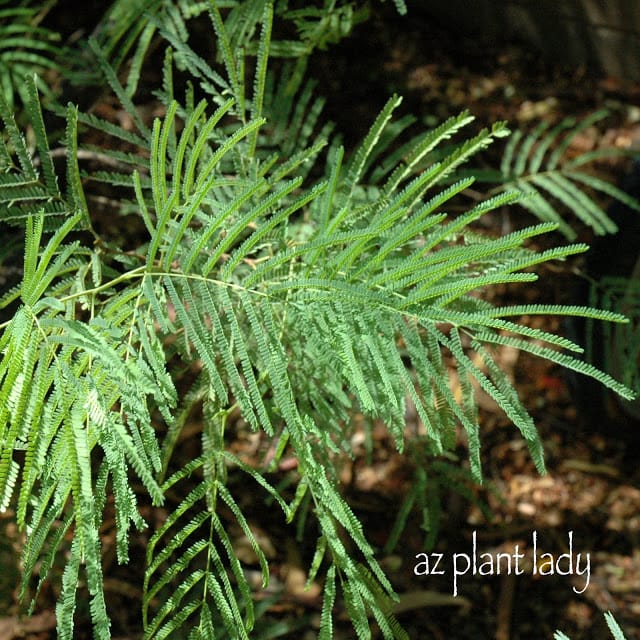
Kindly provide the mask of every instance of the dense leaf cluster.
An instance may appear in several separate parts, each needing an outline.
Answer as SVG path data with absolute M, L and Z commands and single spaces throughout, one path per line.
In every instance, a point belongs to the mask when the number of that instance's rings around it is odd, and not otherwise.
M 358 638 L 369 638 L 372 618 L 387 638 L 406 636 L 392 614 L 393 589 L 350 506 L 340 493 L 335 460 L 350 453 L 355 411 L 364 415 L 366 427 L 383 420 L 400 452 L 406 447 L 405 414 L 408 404 L 415 406 L 425 432 L 418 444 L 424 459 L 453 450 L 458 425 L 467 433 L 472 476 L 481 481 L 480 439 L 474 384 L 492 396 L 523 435 L 540 472 L 545 466 L 536 427 L 495 358 L 495 347 L 513 346 L 593 377 L 628 398 L 631 390 L 577 357 L 583 349 L 565 338 L 520 323 L 518 317 L 556 313 L 624 323 L 619 314 L 586 308 L 528 305 L 496 308 L 481 297 L 484 287 L 536 280 L 532 267 L 586 250 L 584 245 L 563 246 L 538 253 L 525 247 L 527 240 L 557 228 L 555 219 L 496 238 L 472 232 L 472 224 L 491 211 L 520 200 L 520 183 L 477 203 L 463 196 L 475 178 L 457 174 L 462 164 L 508 132 L 504 124 L 464 137 L 471 116 L 464 113 L 406 140 L 403 119 L 393 119 L 400 98 L 389 99 L 358 149 L 348 155 L 320 118 L 322 106 L 296 64 L 270 69 L 270 55 L 301 55 L 332 41 L 325 29 L 346 27 L 329 10 L 286 13 L 300 25 L 302 52 L 273 40 L 274 5 L 255 0 L 250 2 L 160 3 L 119 50 L 91 41 L 96 61 L 134 126 L 133 131 L 68 106 L 58 112 L 65 117 L 66 172 L 58 174 L 41 113 L 35 77 L 28 79 L 25 101 L 34 144 L 27 143 L 6 99 L 0 99 L 5 135 L 0 146 L 0 222 L 24 229 L 23 279 L 0 302 L 17 308 L 0 333 L 0 496 L 3 508 L 14 507 L 19 526 L 25 529 L 23 597 L 34 573 L 40 588 L 58 558 L 65 558 L 57 617 L 59 638 L 72 638 L 78 586 L 86 583 L 95 638 L 110 638 L 109 612 L 105 603 L 99 530 L 111 501 L 116 514 L 118 561 L 128 562 L 130 527 L 145 528 L 139 509 L 141 498 L 159 507 L 180 486 L 182 499 L 148 540 L 142 615 L 145 638 L 175 637 L 180 629 L 194 638 L 249 638 L 256 619 L 250 584 L 234 549 L 221 505 L 245 534 L 259 561 L 264 586 L 269 582 L 269 564 L 228 481 L 230 473 L 244 473 L 281 508 L 285 519 L 318 536 L 308 581 L 324 576 L 320 638 L 332 638 L 335 600 L 342 597 Z M 298 474 L 293 499 L 272 486 L 263 474 L 228 452 L 225 435 L 232 413 L 274 440 L 276 462 L 287 452 L 297 458 Z M 128 190 L 121 206 L 141 219 L 146 235 L 131 252 L 100 238 L 84 191 L 88 179 Z M 157 97 L 164 107 L 162 116 L 146 122 L 133 101 L 146 48 L 158 35 L 168 44 Z M 190 46 L 187 20 L 195 11 L 208 14 L 219 60 L 208 61 Z M 203 411 L 198 457 L 176 469 L 176 446 L 194 405 Z M 100 147 L 79 146 L 108 167 L 84 174 L 79 169 L 78 127 L 113 141 Z M 113 51 L 134 51 L 127 84 L 120 83 Z M 412 491 L 393 534 L 396 539 L 413 504 L 424 501 Z M 176 76 L 189 76 L 184 95 L 176 94 Z M 116 2 L 110 20 L 116 24 L 125 4 Z M 452 362 L 461 394 L 453 392 Z M 448 215 L 454 201 L 465 213 Z

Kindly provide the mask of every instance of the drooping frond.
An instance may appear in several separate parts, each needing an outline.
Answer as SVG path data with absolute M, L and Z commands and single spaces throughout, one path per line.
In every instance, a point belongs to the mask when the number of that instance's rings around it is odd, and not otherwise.
M 580 153 L 569 159 L 565 155 L 576 136 L 608 114 L 604 111 L 598 111 L 576 123 L 573 118 L 567 118 L 551 129 L 548 122 L 542 122 L 529 133 L 517 132 L 512 136 L 505 147 L 499 172 L 488 172 L 484 176 L 488 181 L 499 182 L 497 189 L 516 189 L 524 196 L 520 204 L 541 220 L 557 222 L 561 232 L 570 240 L 577 236 L 574 230 L 563 217 L 563 211 L 570 212 L 600 235 L 617 232 L 617 227 L 594 197 L 592 193 L 601 193 L 617 200 L 640 213 L 640 203 L 623 191 L 583 169 L 585 165 L 606 154 L 608 150 Z
M 513 184 L 480 201 L 465 198 L 474 178 L 455 177 L 462 164 L 507 132 L 503 124 L 464 137 L 472 118 L 466 112 L 415 136 L 412 118 L 393 119 L 400 98 L 391 97 L 353 155 L 344 150 L 321 122 L 322 101 L 300 75 L 306 60 L 270 72 L 270 55 L 289 55 L 296 47 L 273 39 L 272 22 L 286 2 L 159 2 L 119 4 L 111 15 L 118 29 L 92 42 L 99 68 L 134 125 L 134 131 L 66 107 L 66 192 L 61 195 L 33 80 L 28 92 L 28 110 L 36 143 L 28 144 L 5 101 L 0 106 L 6 136 L 0 144 L 2 221 L 19 221 L 25 236 L 21 283 L 2 297 L 0 305 L 17 304 L 14 316 L 0 327 L 0 500 L 4 509 L 15 505 L 18 524 L 27 531 L 22 592 L 38 567 L 40 588 L 57 562 L 65 562 L 57 614 L 59 637 L 72 638 L 78 587 L 86 583 L 96 637 L 109 637 L 109 619 L 104 599 L 99 528 L 111 508 L 116 521 L 116 558 L 127 562 L 130 527 L 144 528 L 134 485 L 156 505 L 175 499 L 176 506 L 150 536 L 143 588 L 144 637 L 250 637 L 257 615 L 245 567 L 233 549 L 232 528 L 238 528 L 249 542 L 266 586 L 270 569 L 250 518 L 230 488 L 229 478 L 241 473 L 255 481 L 304 535 L 310 518 L 318 541 L 308 579 L 325 578 L 321 638 L 332 638 L 333 607 L 341 596 L 358 638 L 369 638 L 373 619 L 385 638 L 406 638 L 393 615 L 393 589 L 358 519 L 339 489 L 337 460 L 351 452 L 357 414 L 370 442 L 373 424 L 384 423 L 398 451 L 415 450 L 406 428 L 406 410 L 413 405 L 423 427 L 419 443 L 424 459 L 454 451 L 458 426 L 467 434 L 471 477 L 481 481 L 481 435 L 475 388 L 491 396 L 525 438 L 538 469 L 545 470 L 541 441 L 531 418 L 494 352 L 512 346 L 591 376 L 629 398 L 629 388 L 565 352 L 580 353 L 580 344 L 518 322 L 519 316 L 559 313 L 622 323 L 620 314 L 583 308 L 527 305 L 494 308 L 481 294 L 487 286 L 535 280 L 534 266 L 584 251 L 582 244 L 536 252 L 525 247 L 529 240 L 558 227 L 557 218 L 498 237 L 473 232 L 472 225 L 488 213 L 521 200 L 522 171 L 538 169 L 549 151 L 548 171 L 558 171 L 556 138 L 535 137 L 509 147 L 503 166 Z M 78 229 L 91 229 L 91 213 L 82 180 L 94 178 L 131 188 L 128 209 L 142 221 L 135 251 L 125 251 L 93 234 L 95 246 Z M 273 440 L 273 469 L 285 453 L 297 461 L 294 497 L 280 495 L 261 472 L 227 451 L 229 420 L 233 414 Z M 290 12 L 288 18 L 305 26 L 297 47 L 327 45 L 358 19 L 345 4 L 331 3 L 331 9 Z M 162 66 L 161 114 L 151 122 L 135 107 L 135 86 L 147 50 L 156 35 L 170 44 Z M 206 59 L 189 45 L 188 18 L 206 11 L 209 15 L 217 51 Z M 177 454 L 193 408 L 201 410 L 196 459 L 184 463 Z M 89 127 L 131 147 L 124 151 L 77 146 L 77 128 Z M 530 182 L 565 200 L 578 165 L 568 174 Z M 399 528 L 413 506 L 435 519 L 440 504 L 413 493 L 401 511 Z M 116 70 L 119 47 L 134 52 L 127 82 Z M 81 172 L 77 159 L 83 150 L 102 165 L 97 173 Z M 185 96 L 175 95 L 174 74 L 189 74 Z M 598 212 L 583 199 L 580 205 L 594 218 Z M 418 471 L 418 488 L 428 482 Z
M 0 92 L 0 117 L 4 126 L 7 142 L 1 140 L 3 163 L 2 172 L 0 176 L 0 203 L 2 207 L 0 221 L 14 225 L 24 226 L 26 219 L 37 214 L 43 213 L 47 230 L 56 227 L 58 220 L 72 216 L 79 211 L 83 212 L 82 219 L 78 221 L 85 228 L 89 226 L 87 212 L 78 196 L 77 167 L 77 157 L 68 153 L 67 162 L 69 180 L 66 196 L 60 192 L 56 173 L 51 156 L 37 90 L 37 77 L 32 75 L 25 79 L 25 105 L 33 128 L 36 145 L 34 149 L 28 147 L 25 137 L 16 124 L 12 111 Z M 68 121 L 67 139 L 72 146 L 75 139 L 75 120 L 71 116 Z
M 104 605 L 98 527 L 101 517 L 95 506 L 104 503 L 94 479 L 92 460 L 100 449 L 105 470 L 112 475 L 118 522 L 118 556 L 124 561 L 127 556 L 127 532 L 129 520 L 139 527 L 143 524 L 137 512 L 136 499 L 129 487 L 128 470 L 135 470 L 155 503 L 160 503 L 164 498 L 153 476 L 161 468 L 156 436 L 151 427 L 149 398 L 168 408 L 175 404 L 175 390 L 164 372 L 164 355 L 149 327 L 139 316 L 135 305 L 127 305 L 133 296 L 115 294 L 101 307 L 101 315 L 86 322 L 73 319 L 76 295 L 72 282 L 58 299 L 46 297 L 77 245 L 63 243 L 81 218 L 80 213 L 61 226 L 44 247 L 41 243 L 44 217 L 27 217 L 24 275 L 20 289 L 22 305 L 2 334 L 0 421 L 2 452 L 0 467 L 0 491 L 7 505 L 14 487 L 18 489 L 18 524 L 40 534 L 28 539 L 24 549 L 26 581 L 47 538 L 53 539 L 48 566 L 61 545 L 54 520 L 71 516 L 75 533 L 71 554 L 85 561 L 96 637 L 108 637 L 108 619 Z M 63 621 L 71 618 L 78 580 L 64 580 L 60 614 Z M 25 448 L 27 453 L 20 484 L 16 485 L 15 463 L 12 451 Z M 62 632 L 71 637 L 71 627 Z

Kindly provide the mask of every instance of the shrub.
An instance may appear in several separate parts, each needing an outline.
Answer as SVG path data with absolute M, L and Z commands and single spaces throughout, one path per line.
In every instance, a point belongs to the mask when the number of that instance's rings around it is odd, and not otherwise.
M 482 298 L 483 289 L 497 284 L 534 282 L 533 266 L 586 251 L 586 245 L 567 245 L 538 253 L 525 247 L 526 241 L 558 227 L 549 221 L 496 238 L 474 232 L 471 225 L 483 215 L 522 197 L 508 190 L 475 204 L 463 198 L 474 177 L 456 178 L 456 170 L 495 139 L 509 134 L 504 124 L 464 137 L 472 117 L 465 112 L 400 144 L 403 124 L 392 117 L 401 99 L 389 99 L 361 144 L 349 157 L 320 119 L 321 105 L 295 65 L 269 70 L 273 5 L 255 0 L 223 13 L 214 1 L 206 6 L 215 38 L 218 63 L 211 65 L 188 44 L 189 31 L 179 7 L 166 3 L 150 22 L 168 43 L 158 96 L 165 113 L 148 124 L 134 104 L 135 83 L 124 86 L 96 42 L 91 43 L 97 62 L 134 126 L 133 131 L 68 106 L 64 109 L 66 169 L 58 175 L 38 100 L 36 78 L 28 79 L 26 107 L 36 143 L 30 149 L 5 99 L 0 102 L 6 137 L 0 146 L 2 221 L 25 232 L 22 281 L 3 296 L 1 306 L 13 309 L 0 334 L 0 499 L 26 531 L 21 596 L 27 597 L 31 575 L 38 575 L 36 594 L 59 559 L 64 565 L 57 616 L 59 638 L 72 638 L 79 585 L 86 583 L 95 638 L 111 637 L 101 564 L 100 527 L 112 508 L 117 522 L 117 560 L 128 563 L 130 528 L 145 529 L 139 503 L 161 507 L 170 495 L 178 502 L 148 539 L 142 609 L 145 638 L 165 638 L 187 628 L 190 638 L 249 638 L 256 616 L 249 583 L 231 544 L 229 518 L 245 533 L 260 563 L 264 586 L 269 581 L 269 565 L 229 479 L 243 473 L 307 535 L 318 536 L 308 581 L 325 576 L 320 638 L 332 638 L 334 604 L 341 595 L 358 638 L 370 637 L 370 616 L 388 639 L 407 637 L 391 613 L 393 589 L 349 504 L 340 493 L 335 461 L 350 453 L 355 411 L 365 415 L 365 428 L 383 420 L 399 452 L 405 448 L 405 408 L 412 402 L 427 432 L 413 447 L 423 460 L 452 450 L 458 424 L 467 432 L 472 475 L 481 481 L 480 437 L 473 381 L 496 400 L 526 440 L 538 470 L 544 471 L 543 451 L 534 423 L 492 353 L 500 345 L 514 346 L 595 378 L 628 399 L 630 390 L 576 356 L 582 349 L 565 338 L 517 322 L 520 316 L 558 313 L 624 323 L 622 315 L 582 307 L 527 305 L 496 307 Z M 286 452 L 298 460 L 294 493 L 276 489 L 265 474 L 229 451 L 226 438 L 232 414 L 274 441 L 275 465 Z M 85 192 L 85 178 L 104 183 L 119 198 L 123 224 L 133 216 L 141 230 L 126 237 L 132 248 L 100 234 Z M 196 434 L 198 454 L 184 465 L 177 464 L 177 444 L 194 406 L 202 411 L 202 429 Z M 78 128 L 89 129 L 108 141 L 82 151 L 106 168 L 86 174 L 79 169 Z M 238 47 L 239 11 L 257 12 L 257 31 L 245 33 L 248 47 Z M 462 398 L 453 395 L 445 357 L 455 362 Z M 445 213 L 454 200 L 466 208 L 458 217 Z

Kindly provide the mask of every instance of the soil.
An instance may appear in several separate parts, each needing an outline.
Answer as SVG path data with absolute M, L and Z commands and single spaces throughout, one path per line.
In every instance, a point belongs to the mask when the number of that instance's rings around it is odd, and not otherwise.
M 413 513 L 397 547 L 379 556 L 399 596 L 396 614 L 411 638 L 525 640 L 551 637 L 558 628 L 574 640 L 594 640 L 609 637 L 602 612 L 613 611 L 629 640 L 640 637 L 640 470 L 637 465 L 638 425 L 624 416 L 612 398 L 599 392 L 588 400 L 606 407 L 599 425 L 587 419 L 593 407 L 576 404 L 575 381 L 553 365 L 504 348 L 498 357 L 536 421 L 545 446 L 547 475 L 537 473 L 522 438 L 492 401 L 479 392 L 485 480 L 481 488 L 461 480 L 469 500 L 433 482 L 442 504 L 442 522 L 425 524 L 421 513 Z M 470 40 L 433 23 L 418 10 L 402 20 L 387 3 L 348 40 L 314 57 L 310 73 L 319 79 L 318 92 L 327 96 L 326 115 L 336 122 L 348 148 L 360 139 L 391 91 L 404 95 L 403 112 L 415 114 L 429 126 L 466 108 L 476 116 L 479 128 L 505 118 L 516 127 L 534 126 L 540 118 L 582 117 L 605 105 L 612 114 L 573 143 L 588 149 L 607 145 L 626 148 L 640 141 L 640 86 L 547 63 L 518 43 L 504 45 Z M 297 541 L 269 507 L 257 503 L 249 492 L 244 501 L 272 557 L 273 578 L 269 590 L 256 597 L 268 606 L 263 623 L 291 629 L 283 638 L 316 638 L 320 614 L 320 584 L 303 591 L 313 541 Z M 371 542 L 381 550 L 387 543 L 398 509 L 413 475 L 410 461 L 396 453 L 383 428 L 375 431 L 371 461 L 362 445 L 342 469 L 345 491 Z M 1 590 L 8 597 L 0 605 L 0 639 L 54 637 L 55 588 L 46 583 L 35 616 L 29 621 L 20 619 L 8 582 L 15 580 L 15 563 L 10 560 L 19 536 L 3 518 L 0 548 Z M 119 567 L 111 556 L 113 531 L 108 523 L 104 528 L 106 590 L 114 625 L 114 638 L 138 638 L 139 574 L 135 566 Z M 540 282 L 525 289 L 498 288 L 490 293 L 496 303 L 523 301 L 568 302 L 580 261 L 542 268 Z M 239 423 L 231 447 L 248 460 L 262 456 L 266 443 L 245 432 Z M 599 166 L 601 173 L 617 181 L 629 166 L 620 160 Z M 345 616 L 339 617 L 335 639 L 355 638 Z M 546 318 L 540 328 L 558 332 L 570 330 L 558 320 Z M 523 211 L 507 213 L 506 224 L 531 223 Z M 464 439 L 461 435 L 457 459 L 445 461 L 466 469 Z M 251 566 L 251 556 L 238 531 L 236 546 Z M 145 537 L 133 539 L 133 549 L 143 558 Z M 489 166 L 498 158 L 497 151 L 487 153 L 482 160 Z M 593 240 L 589 230 L 578 225 L 580 239 Z M 438 529 L 432 548 L 424 545 L 436 525 Z M 282 481 L 296 471 L 280 468 Z M 492 220 L 497 232 L 505 217 Z M 90 637 L 90 632 L 79 630 L 77 638 Z M 408 414 L 408 428 L 416 421 Z

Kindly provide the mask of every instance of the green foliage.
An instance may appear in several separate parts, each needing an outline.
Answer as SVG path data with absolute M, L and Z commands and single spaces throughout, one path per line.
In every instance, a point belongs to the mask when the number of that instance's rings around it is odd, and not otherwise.
M 553 127 L 544 120 L 528 133 L 518 129 L 510 138 L 505 148 L 499 171 L 474 171 L 476 178 L 498 184 L 494 191 L 515 190 L 523 195 L 519 203 L 540 220 L 556 222 L 562 234 L 570 240 L 576 239 L 576 232 L 564 218 L 562 212 L 567 209 L 599 235 L 617 232 L 617 226 L 593 197 L 593 193 L 600 193 L 619 201 L 635 211 L 640 212 L 640 204 L 635 198 L 589 171 L 589 164 L 603 157 L 614 155 L 624 155 L 624 151 L 617 149 L 606 149 L 584 152 L 568 158 L 566 152 L 577 135 L 608 115 L 606 111 L 598 111 L 578 122 L 570 116 Z
M 58 179 L 51 155 L 38 96 L 38 76 L 32 75 L 24 78 L 25 108 L 35 137 L 37 157 L 28 147 L 25 138 L 16 124 L 12 110 L 4 98 L 0 94 L 0 117 L 3 121 L 5 137 L 0 142 L 0 202 L 0 222 L 24 226 L 26 220 L 32 219 L 35 211 L 42 217 L 48 228 L 57 228 L 62 220 L 76 214 L 80 216 L 79 225 L 87 229 L 90 223 L 79 174 L 76 137 L 77 121 L 77 111 L 71 106 L 67 109 L 66 144 L 66 193 L 62 194 L 59 188 Z
M 133 131 L 67 107 L 65 190 L 60 192 L 33 80 L 26 102 L 36 148 L 29 148 L 5 101 L 0 103 L 4 128 L 1 220 L 24 228 L 23 281 L 0 300 L 0 307 L 19 304 L 12 318 L 0 326 L 0 496 L 3 507 L 14 506 L 18 525 L 26 531 L 21 594 L 28 595 L 31 575 L 39 574 L 35 597 L 56 562 L 64 565 L 57 616 L 59 638 L 73 638 L 78 589 L 87 588 L 95 638 L 111 637 L 101 565 L 100 527 L 112 508 L 116 519 L 118 561 L 128 562 L 130 528 L 145 528 L 138 504 L 175 505 L 148 539 L 142 614 L 145 639 L 190 636 L 196 638 L 250 638 L 258 615 L 243 567 L 232 547 L 230 525 L 241 529 L 257 556 L 265 587 L 269 580 L 269 563 L 233 490 L 231 479 L 243 477 L 281 508 L 283 518 L 318 540 L 308 580 L 324 575 L 321 638 L 332 638 L 334 603 L 341 597 L 358 638 L 370 638 L 373 619 L 386 639 L 407 637 L 392 614 L 393 589 L 349 504 L 339 491 L 337 460 L 350 452 L 356 411 L 364 415 L 366 429 L 383 420 L 399 452 L 406 448 L 405 411 L 409 398 L 425 428 L 418 464 L 453 450 L 457 425 L 467 432 L 472 478 L 481 481 L 480 435 L 473 383 L 494 398 L 525 438 L 538 470 L 544 471 L 543 452 L 535 425 L 494 356 L 499 345 L 513 346 L 593 377 L 628 399 L 630 389 L 573 355 L 583 350 L 565 338 L 520 324 L 516 318 L 538 314 L 574 315 L 622 323 L 624 316 L 588 308 L 527 305 L 497 308 L 480 296 L 487 286 L 536 280 L 532 266 L 584 252 L 586 245 L 567 245 L 536 254 L 524 243 L 558 226 L 549 221 L 496 238 L 472 232 L 472 226 L 482 215 L 519 200 L 519 192 L 506 190 L 481 202 L 467 203 L 463 194 L 474 178 L 455 178 L 457 169 L 507 131 L 504 123 L 464 138 L 471 116 L 465 112 L 409 140 L 399 140 L 404 121 L 393 119 L 400 98 L 388 100 L 360 146 L 349 155 L 320 123 L 321 104 L 294 65 L 269 72 L 274 6 L 257 0 L 241 5 L 258 16 L 256 26 L 240 37 L 236 2 L 205 5 L 220 61 L 207 61 L 187 43 L 189 34 L 179 9 L 167 7 L 148 23 L 168 42 L 159 97 L 165 113 L 149 124 L 133 104 L 135 81 L 122 84 L 105 51 L 93 40 L 99 66 L 135 127 Z M 252 429 L 274 439 L 276 463 L 286 451 L 298 461 L 295 496 L 276 489 L 264 475 L 227 451 L 228 418 L 239 414 Z M 136 213 L 144 235 L 130 251 L 96 233 L 83 188 L 93 180 L 129 189 L 121 210 Z M 80 174 L 76 137 L 79 124 L 114 141 L 84 150 L 122 169 Z M 177 445 L 193 410 L 202 412 L 197 456 L 182 467 Z M 185 95 L 175 95 L 176 76 L 188 71 Z M 458 398 L 449 379 L 452 365 L 462 394 Z M 437 478 L 449 473 L 443 464 L 429 472 Z M 465 208 L 460 216 L 446 214 L 454 204 Z M 433 507 L 416 494 L 413 498 L 424 510 Z
M 28 99 L 23 87 L 24 77 L 35 72 L 41 75 L 48 70 L 62 70 L 59 61 L 65 50 L 58 44 L 60 35 L 39 25 L 56 0 L 51 0 L 45 3 L 28 0 L 0 0 L 0 92 L 11 110 L 17 94 L 25 104 Z M 38 79 L 38 89 L 47 96 L 53 96 L 46 82 Z
M 615 640 L 625 640 L 624 634 L 622 630 L 616 621 L 612 613 L 607 611 L 604 615 L 606 623 L 610 630 L 614 639 Z
M 605 612 L 604 616 L 607 624 L 614 640 L 625 640 L 624 634 L 622 630 L 611 613 L 612 612 Z M 556 631 L 554 635 L 554 640 L 569 640 L 568 636 L 560 631 Z
M 392 553 L 398 544 L 402 533 L 412 512 L 417 510 L 421 517 L 420 527 L 424 532 L 424 541 L 423 546 L 426 551 L 433 549 L 438 537 L 447 499 L 454 492 L 462 496 L 469 502 L 475 504 L 489 519 L 491 515 L 487 505 L 476 497 L 471 489 L 475 480 L 469 470 L 461 468 L 456 457 L 447 452 L 443 458 L 433 458 L 423 454 L 423 443 L 419 438 L 409 444 L 417 450 L 411 456 L 416 464 L 411 483 L 401 504 L 394 524 L 384 549 L 385 553 Z
M 629 322 L 614 329 L 607 325 L 603 326 L 601 336 L 596 337 L 593 320 L 588 320 L 586 326 L 586 359 L 591 362 L 596 361 L 594 339 L 602 340 L 604 346 L 601 350 L 604 357 L 603 367 L 613 373 L 637 394 L 640 390 L 640 370 L 638 366 L 640 358 L 640 262 L 628 278 L 609 276 L 592 283 L 590 289 L 590 300 L 592 304 L 617 312 L 623 313 L 629 318 Z M 640 406 L 637 399 L 631 402 L 624 403 L 623 407 L 633 416 L 640 417 Z
M 296 77 L 301 78 L 304 73 L 307 59 L 312 52 L 338 42 L 350 34 L 354 26 L 366 20 L 370 14 L 367 2 L 354 3 L 342 0 L 326 0 L 300 8 L 289 7 L 288 0 L 271 3 L 267 0 L 227 0 L 215 2 L 204 0 L 195 2 L 191 0 L 115 0 L 108 11 L 97 34 L 98 41 L 106 59 L 117 71 L 127 60 L 130 64 L 126 91 L 131 97 L 135 92 L 143 63 L 159 28 L 167 29 L 186 42 L 189 32 L 188 21 L 213 10 L 214 17 L 220 10 L 225 12 L 225 32 L 230 50 L 236 51 L 241 48 L 254 56 L 261 45 L 260 36 L 263 15 L 268 6 L 272 6 L 283 37 L 273 38 L 269 48 L 269 56 L 296 60 Z M 404 16 L 407 10 L 404 0 L 394 0 L 396 10 Z M 224 55 L 224 50 L 218 50 L 218 56 Z

